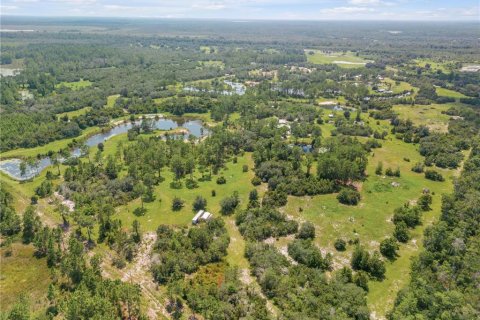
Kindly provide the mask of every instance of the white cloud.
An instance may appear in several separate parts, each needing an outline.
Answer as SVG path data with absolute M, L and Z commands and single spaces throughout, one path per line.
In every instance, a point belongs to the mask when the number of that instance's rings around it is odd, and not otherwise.
M 331 14 L 335 15 L 338 14 L 364 14 L 374 12 L 375 10 L 374 8 L 364 7 L 334 7 L 336 8 L 332 8 L 322 9 L 320 12 L 324 14 Z
M 9 11 L 18 9 L 18 6 L 8 5 L 0 5 L 0 12 L 3 11 Z
M 353 5 L 369 5 L 380 4 L 381 1 L 379 0 L 349 0 L 348 2 Z

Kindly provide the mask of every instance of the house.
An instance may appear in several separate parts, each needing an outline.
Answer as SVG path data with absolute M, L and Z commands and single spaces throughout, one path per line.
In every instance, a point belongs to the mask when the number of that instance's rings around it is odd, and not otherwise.
M 210 219 L 213 215 L 212 214 L 208 212 L 203 210 L 199 210 L 196 215 L 192 218 L 192 224 L 194 224 L 194 225 L 202 221 L 206 221 Z

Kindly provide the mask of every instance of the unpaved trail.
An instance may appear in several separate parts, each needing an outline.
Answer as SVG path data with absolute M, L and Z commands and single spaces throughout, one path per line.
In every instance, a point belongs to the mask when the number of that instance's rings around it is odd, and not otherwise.
M 121 278 L 122 281 L 137 284 L 141 287 L 142 292 L 148 303 L 147 316 L 151 319 L 157 319 L 160 313 L 169 319 L 169 315 L 163 304 L 161 303 L 156 295 L 156 288 L 157 286 L 154 282 L 150 272 L 151 260 L 151 252 L 156 240 L 157 236 L 155 232 L 144 233 L 142 241 L 137 254 L 132 264 L 127 267 Z

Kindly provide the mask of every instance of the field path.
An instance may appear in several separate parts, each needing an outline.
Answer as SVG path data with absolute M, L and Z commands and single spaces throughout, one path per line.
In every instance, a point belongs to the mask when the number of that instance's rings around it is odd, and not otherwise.
M 147 315 L 149 319 L 158 319 L 158 315 L 161 314 L 168 318 L 170 317 L 164 306 L 159 300 L 155 294 L 157 285 L 155 283 L 150 272 L 151 260 L 151 252 L 156 240 L 157 236 L 155 232 L 144 233 L 143 238 L 137 254 L 133 262 L 125 271 L 121 279 L 124 282 L 128 282 L 139 285 L 145 298 L 148 300 L 148 306 Z

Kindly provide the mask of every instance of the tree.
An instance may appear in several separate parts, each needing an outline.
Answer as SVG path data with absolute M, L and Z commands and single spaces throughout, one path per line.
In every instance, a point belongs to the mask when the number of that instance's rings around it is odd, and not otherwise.
M 196 211 L 201 210 L 205 210 L 207 205 L 207 201 L 204 197 L 200 196 L 197 196 L 194 201 L 193 206 L 193 210 Z
M 224 215 L 228 215 L 233 213 L 239 204 L 239 200 L 238 193 L 234 191 L 234 194 L 221 200 L 220 204 L 221 208 L 220 212 Z
M 334 246 L 337 251 L 345 251 L 346 249 L 346 244 L 345 240 L 339 238 L 335 240 Z
M 405 243 L 410 239 L 410 237 L 407 225 L 406 224 L 404 221 L 401 221 L 395 225 L 394 236 L 398 241 Z
M 343 204 L 350 205 L 357 205 L 360 200 L 361 197 L 359 192 L 348 188 L 343 188 L 337 196 L 338 201 Z
M 27 168 L 27 164 L 26 161 L 21 161 L 19 166 L 20 170 L 20 173 L 22 177 L 25 176 Z
M 382 175 L 383 171 L 383 164 L 382 162 L 378 162 L 377 166 L 375 170 L 375 174 L 378 175 Z
M 310 222 L 306 222 L 301 224 L 299 231 L 297 235 L 297 238 L 302 239 L 314 239 L 315 237 L 315 229 L 314 225 Z
M 383 240 L 380 244 L 380 251 L 382 255 L 390 259 L 394 259 L 397 255 L 397 251 L 399 248 L 397 241 L 395 238 L 388 238 Z
M 23 242 L 27 244 L 33 241 L 36 233 L 41 227 L 41 223 L 39 218 L 35 211 L 35 208 L 32 206 L 28 206 L 25 211 L 23 217 Z
M 104 150 L 104 143 L 101 142 L 97 144 L 97 147 L 100 152 L 103 152 Z
M 369 290 L 368 285 L 369 277 L 367 273 L 367 272 L 360 270 L 354 275 L 353 280 L 353 281 L 355 284 L 363 289 L 368 292 Z
M 182 209 L 184 205 L 184 200 L 181 199 L 177 197 L 174 197 L 172 200 L 172 210 L 174 211 L 178 211 Z
M 142 238 L 140 228 L 140 223 L 139 221 L 135 219 L 132 224 L 132 238 L 135 243 L 140 243 Z
M 427 211 L 431 210 L 430 204 L 431 206 L 432 202 L 432 196 L 429 194 L 423 194 L 418 200 L 417 204 L 423 211 Z

